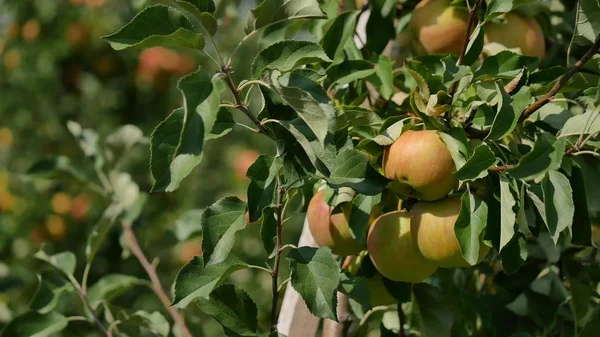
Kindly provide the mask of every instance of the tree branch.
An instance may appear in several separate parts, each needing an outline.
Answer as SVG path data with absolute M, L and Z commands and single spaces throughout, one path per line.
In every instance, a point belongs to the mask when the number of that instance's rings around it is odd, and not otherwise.
M 171 316 L 175 323 L 180 329 L 184 337 L 193 337 L 186 325 L 183 316 L 171 305 L 171 301 L 164 290 L 156 272 L 155 266 L 150 263 L 144 254 L 131 227 L 131 223 L 124 223 L 123 226 L 125 235 L 131 246 L 131 251 L 145 270 L 151 281 L 153 290 Z
M 463 42 L 462 48 L 457 61 L 457 67 L 463 64 L 467 49 L 470 39 L 473 28 L 473 26 L 477 20 L 478 23 L 477 10 L 483 0 L 476 0 L 475 4 L 469 11 L 469 16 L 467 25 L 467 29 L 464 37 Z M 451 87 L 449 93 L 450 96 L 453 96 L 458 86 L 458 82 L 454 82 Z
M 236 108 L 244 113 L 258 128 L 261 133 L 268 134 L 267 131 L 257 118 L 252 112 L 242 99 L 240 95 L 241 90 L 238 89 L 233 82 L 231 75 L 231 67 L 224 67 L 221 72 L 225 75 L 224 79 L 226 84 L 230 90 L 234 98 L 236 104 Z
M 282 185 L 278 174 L 277 182 L 276 217 L 277 215 L 276 224 L 276 243 L 275 250 L 276 254 L 272 274 L 271 272 L 272 280 L 272 299 L 270 321 L 271 326 L 269 331 L 272 333 L 276 331 L 278 314 L 277 310 L 279 299 L 278 272 L 279 274 L 280 261 L 282 250 L 281 251 L 282 233 L 282 208 L 283 196 L 285 192 L 285 187 Z
M 399 337 L 405 337 L 407 336 L 405 331 L 404 328 L 405 321 L 406 319 L 405 314 L 402 307 L 402 303 L 399 303 L 397 304 L 398 308 L 399 327 L 399 331 L 398 333 Z
M 577 61 L 557 82 L 548 93 L 527 107 L 524 111 L 520 118 L 521 123 L 530 116 L 536 111 L 548 103 L 568 81 L 575 73 L 579 72 L 585 63 L 591 59 L 600 49 L 600 36 L 598 36 L 595 42 L 579 61 Z

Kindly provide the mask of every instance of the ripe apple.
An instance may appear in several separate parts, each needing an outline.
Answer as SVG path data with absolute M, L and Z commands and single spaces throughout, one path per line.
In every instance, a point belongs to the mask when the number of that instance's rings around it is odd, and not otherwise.
M 470 266 L 468 262 L 464 259 L 461 253 L 461 249 L 455 234 L 454 227 L 460 211 L 461 205 L 461 201 L 460 196 L 452 196 L 444 199 L 432 202 L 417 202 L 410 211 L 411 223 L 411 230 L 413 239 L 421 253 L 424 257 L 440 266 L 445 268 L 466 267 Z M 478 263 L 482 261 L 489 251 L 489 247 L 484 244 L 480 238 L 480 246 Z
M 5 127 L 1 127 L 3 128 L 0 128 L 0 147 L 2 147 L 7 148 L 11 146 L 13 142 L 13 136 L 12 132 L 9 128 Z
M 45 226 L 48 233 L 54 240 L 62 240 L 66 235 L 66 224 L 65 219 L 58 215 L 52 214 L 46 217 Z
M 484 29 L 485 34 L 484 39 L 485 45 L 493 42 L 501 44 L 510 49 L 519 48 L 523 55 L 537 57 L 541 60 L 545 57 L 545 40 L 543 30 L 537 21 L 533 18 L 528 18 L 515 13 L 506 13 L 502 22 L 490 22 L 485 24 Z
M 404 197 L 411 197 L 424 200 L 436 200 L 444 197 L 457 186 L 458 180 L 453 174 L 455 167 L 452 157 L 444 142 L 440 138 L 437 132 L 432 130 L 416 131 L 409 130 L 405 132 L 389 147 L 384 150 L 383 164 L 384 176 L 394 181 L 389 185 L 392 190 Z
M 371 260 L 379 272 L 384 276 L 391 280 L 395 281 L 415 283 L 422 282 L 433 274 L 438 267 L 433 263 L 424 258 L 418 250 L 411 234 L 411 230 L 410 217 L 405 212 L 395 211 L 383 215 L 376 219 L 369 230 L 367 246 Z
M 71 196 L 66 193 L 62 192 L 58 192 L 53 195 L 51 201 L 51 206 L 53 212 L 59 215 L 64 215 L 70 212 L 72 205 L 72 201 Z
M 247 172 L 250 166 L 252 166 L 259 156 L 258 152 L 254 150 L 241 150 L 235 157 L 233 165 L 234 165 L 234 170 L 236 177 L 244 180 L 248 180 L 247 176 Z
M 82 193 L 73 198 L 71 205 L 70 214 L 72 219 L 76 221 L 83 221 L 86 217 L 91 206 L 92 197 L 85 193 Z
M 468 24 L 468 11 L 464 8 L 450 6 L 450 0 L 423 0 L 418 3 L 413 12 L 410 25 L 414 46 L 418 54 L 435 54 L 446 53 L 459 54 L 462 48 Z
M 29 19 L 23 26 L 21 32 L 21 34 L 24 40 L 30 42 L 36 40 L 39 36 L 41 29 L 41 27 L 40 22 L 34 19 Z
M 14 195 L 10 192 L 6 190 L 0 190 L 0 211 L 4 212 L 13 211 L 16 207 L 17 200 L 16 199 Z
M 328 204 L 325 198 L 325 191 L 323 190 L 316 193 L 309 202 L 307 213 L 307 217 L 309 228 L 316 242 L 320 246 L 326 246 L 330 248 L 334 254 L 346 256 L 355 254 L 363 250 L 363 247 L 351 237 L 348 221 L 350 211 L 350 207 L 346 205 L 342 206 L 342 212 L 332 214 L 333 207 Z

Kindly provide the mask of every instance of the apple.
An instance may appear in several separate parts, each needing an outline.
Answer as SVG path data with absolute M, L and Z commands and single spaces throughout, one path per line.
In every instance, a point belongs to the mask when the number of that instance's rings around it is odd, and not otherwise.
M 234 163 L 234 170 L 236 177 L 244 180 L 248 180 L 247 176 L 247 172 L 250 166 L 252 166 L 259 156 L 258 152 L 254 150 L 242 150 L 235 156 Z
M 21 54 L 19 50 L 14 48 L 13 49 L 7 50 L 4 55 L 4 65 L 6 69 L 11 70 L 18 68 L 21 64 Z
M 11 130 L 9 128 L 5 127 L 1 127 L 0 130 L 0 147 L 2 147 L 7 148 L 11 146 L 13 142 L 13 134 Z
M 506 13 L 501 22 L 489 22 L 484 25 L 484 42 L 486 45 L 493 42 L 501 44 L 510 49 L 519 48 L 523 55 L 535 57 L 541 60 L 545 57 L 545 52 L 546 48 L 544 34 L 542 29 L 538 22 L 533 18 L 525 17 L 515 13 Z
M 72 201 L 71 196 L 66 193 L 62 192 L 58 192 L 53 195 L 51 201 L 51 207 L 53 212 L 59 215 L 64 215 L 70 212 L 72 207 Z
M 71 205 L 70 214 L 72 219 L 76 221 L 83 221 L 86 217 L 91 206 L 92 197 L 85 193 L 82 193 L 73 198 Z
M 0 211 L 4 212 L 13 211 L 16 207 L 17 201 L 15 197 L 11 192 L 4 190 L 0 190 Z
M 414 46 L 418 54 L 437 54 L 446 53 L 459 54 L 462 48 L 468 24 L 468 11 L 464 8 L 450 6 L 451 0 L 423 0 L 418 3 L 413 12 L 410 25 Z
M 409 212 L 411 220 L 411 230 L 413 239 L 422 255 L 429 260 L 444 268 L 467 267 L 471 265 L 462 257 L 461 249 L 455 234 L 454 227 L 460 211 L 461 205 L 461 201 L 460 196 L 452 196 L 444 199 L 432 202 L 427 202 L 421 201 L 417 202 Z M 489 251 L 489 247 L 484 244 L 481 237 L 478 263 L 482 261 Z
M 452 157 L 444 142 L 440 138 L 437 132 L 432 130 L 416 131 L 409 130 L 403 133 L 392 145 L 385 149 L 382 166 L 386 178 L 393 180 L 389 187 L 403 197 L 411 197 L 430 201 L 442 198 L 457 186 L 459 180 L 454 176 L 455 166 Z
M 60 216 L 55 214 L 51 214 L 46 217 L 45 226 L 48 233 L 54 240 L 59 240 L 63 239 L 66 235 L 66 223 L 64 219 Z
M 421 282 L 430 277 L 436 270 L 438 266 L 424 258 L 419 251 L 415 243 L 411 234 L 411 229 L 410 218 L 407 213 L 399 211 L 394 211 L 383 215 L 376 219 L 369 229 L 367 243 L 367 247 L 371 260 L 378 271 L 387 278 L 394 281 L 416 283 Z
M 40 22 L 34 19 L 29 19 L 23 26 L 21 32 L 22 38 L 26 41 L 31 42 L 37 39 L 39 36 L 41 29 L 41 27 Z
M 199 239 L 191 239 L 181 243 L 175 247 L 174 252 L 174 257 L 177 263 L 182 265 L 187 263 L 191 260 L 196 256 L 202 255 L 201 240 Z
M 334 254 L 345 256 L 356 254 L 365 248 L 353 239 L 350 232 L 348 221 L 350 210 L 349 204 L 342 206 L 342 212 L 332 214 L 333 207 L 329 205 L 325 198 L 325 191 L 323 190 L 316 193 L 312 198 L 309 203 L 307 211 L 307 219 L 310 230 L 316 242 L 320 246 L 326 246 L 330 248 Z

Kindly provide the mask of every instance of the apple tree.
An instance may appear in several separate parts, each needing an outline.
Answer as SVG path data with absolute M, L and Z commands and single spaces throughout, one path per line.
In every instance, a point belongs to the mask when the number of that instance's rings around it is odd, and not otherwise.
M 194 305 L 220 323 L 226 336 L 286 336 L 279 324 L 280 313 L 290 309 L 281 304 L 287 283 L 300 295 L 311 314 L 326 321 L 317 336 L 596 336 L 600 328 L 599 283 L 597 251 L 600 213 L 600 89 L 600 4 L 597 0 L 563 1 L 472 0 L 370 1 L 265 0 L 247 12 L 244 38 L 226 55 L 216 42 L 222 22 L 215 18 L 216 4 L 211 0 L 172 0 L 142 9 L 125 27 L 103 38 L 116 50 L 156 47 L 192 49 L 210 61 L 212 66 L 198 69 L 178 82 L 183 104 L 158 125 L 150 137 L 152 193 L 168 193 L 178 189 L 201 160 L 208 141 L 229 132 L 254 132 L 273 143 L 274 152 L 261 154 L 248 171 L 247 201 L 225 196 L 192 219 L 201 227 L 202 252 L 180 270 L 174 284 L 172 303 L 166 303 L 181 336 L 190 336 L 179 310 Z M 270 311 L 259 312 L 254 299 L 228 276 L 248 267 L 268 274 L 272 286 Z M 260 226 L 260 239 L 269 258 L 261 265 L 251 264 L 231 252 L 236 240 L 249 226 Z M 303 212 L 318 247 L 295 245 L 284 236 L 291 215 Z M 124 194 L 114 193 L 114 199 L 122 201 L 111 222 L 123 223 L 126 237 L 138 208 Z M 249 70 L 237 68 L 245 44 L 261 44 Z M 70 255 L 39 256 L 69 276 Z M 119 321 L 91 314 L 106 334 L 120 335 Z M 37 327 L 45 327 L 59 314 L 34 312 L 35 318 Z M 6 329 L 3 336 L 34 336 L 17 323 Z M 92 247 L 101 243 L 101 231 L 92 233 Z M 335 320 L 340 328 L 332 332 L 324 327 Z M 153 322 L 146 312 L 138 322 Z

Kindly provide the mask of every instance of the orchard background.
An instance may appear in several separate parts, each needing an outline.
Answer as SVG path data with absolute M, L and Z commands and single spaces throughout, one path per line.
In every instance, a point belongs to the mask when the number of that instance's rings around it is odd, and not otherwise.
M 1 337 L 100 336 L 333 336 L 514 336 L 598 336 L 600 332 L 600 272 L 597 250 L 600 233 L 600 0 L 378 0 L 374 1 L 266 0 L 262 2 L 226 0 L 0 0 L 0 332 Z

